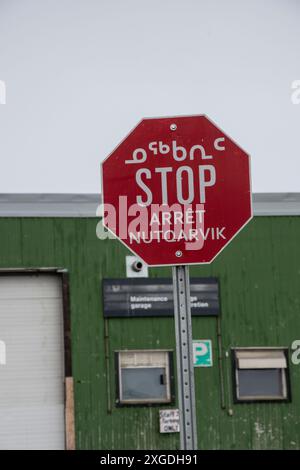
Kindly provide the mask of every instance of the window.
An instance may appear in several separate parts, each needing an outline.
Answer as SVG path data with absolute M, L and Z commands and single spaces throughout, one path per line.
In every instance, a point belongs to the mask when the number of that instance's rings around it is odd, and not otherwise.
M 270 401 L 275 400 L 286 401 L 290 401 L 289 389 L 287 353 L 287 349 L 271 348 L 239 348 L 233 350 L 234 361 L 235 397 L 237 402 L 262 401 Z
M 118 393 L 117 402 L 120 404 L 146 404 L 171 403 L 173 399 L 172 393 L 174 380 L 172 362 L 172 353 L 169 351 L 155 350 L 133 350 L 129 351 L 120 351 L 116 353 L 118 380 Z

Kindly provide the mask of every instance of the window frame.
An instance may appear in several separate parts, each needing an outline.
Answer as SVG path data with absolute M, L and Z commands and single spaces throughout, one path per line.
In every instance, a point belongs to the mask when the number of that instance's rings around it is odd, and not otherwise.
M 234 404 L 267 403 L 287 403 L 292 402 L 290 378 L 289 355 L 289 349 L 286 347 L 233 347 L 231 350 L 232 376 L 233 400 Z M 285 396 L 257 396 L 257 398 L 253 396 L 247 396 L 239 397 L 239 383 L 238 370 L 270 370 L 272 369 L 276 369 L 281 371 L 281 379 L 282 387 L 285 393 Z M 265 368 L 239 369 L 236 354 L 237 351 L 282 351 L 286 360 L 286 367 L 276 368 Z
M 115 351 L 115 368 L 116 390 L 116 407 L 133 406 L 156 406 L 164 405 L 166 406 L 174 404 L 175 400 L 174 364 L 173 357 L 173 351 L 164 349 L 126 349 Z M 122 382 L 121 371 L 126 368 L 120 366 L 120 353 L 165 353 L 167 356 L 167 361 L 165 366 L 161 364 L 160 368 L 165 368 L 165 375 L 167 383 L 167 395 L 166 399 L 157 398 L 149 399 L 133 399 L 131 400 L 122 398 Z M 157 365 L 140 365 L 142 366 L 128 367 L 131 369 L 148 368 L 150 369 L 160 367 Z

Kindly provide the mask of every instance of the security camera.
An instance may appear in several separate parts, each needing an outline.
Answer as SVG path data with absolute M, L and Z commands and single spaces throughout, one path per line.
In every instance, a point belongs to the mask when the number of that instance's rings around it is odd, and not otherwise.
M 135 256 L 126 256 L 126 276 L 129 278 L 147 278 L 148 276 L 148 267 L 146 263 L 145 263 L 139 258 Z
M 132 264 L 132 269 L 136 272 L 140 272 L 143 268 L 143 263 L 141 261 L 137 260 L 135 260 Z

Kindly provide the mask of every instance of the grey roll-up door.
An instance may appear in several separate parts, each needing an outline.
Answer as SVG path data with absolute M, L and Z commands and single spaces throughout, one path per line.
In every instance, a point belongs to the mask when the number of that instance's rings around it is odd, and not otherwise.
M 63 449 L 65 445 L 64 398 L 64 360 L 62 294 L 61 280 L 59 276 L 44 274 L 22 275 L 0 275 L 0 343 L 5 346 L 5 364 L 0 363 L 0 449 Z

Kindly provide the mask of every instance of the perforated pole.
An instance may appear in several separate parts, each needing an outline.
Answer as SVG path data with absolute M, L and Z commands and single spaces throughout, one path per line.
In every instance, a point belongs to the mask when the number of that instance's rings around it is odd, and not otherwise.
M 197 436 L 196 415 L 193 359 L 192 336 L 192 327 L 190 301 L 189 271 L 188 266 L 173 266 L 174 315 L 175 319 L 176 347 L 177 363 L 177 378 L 179 401 L 180 425 L 180 442 L 181 450 L 197 450 Z

